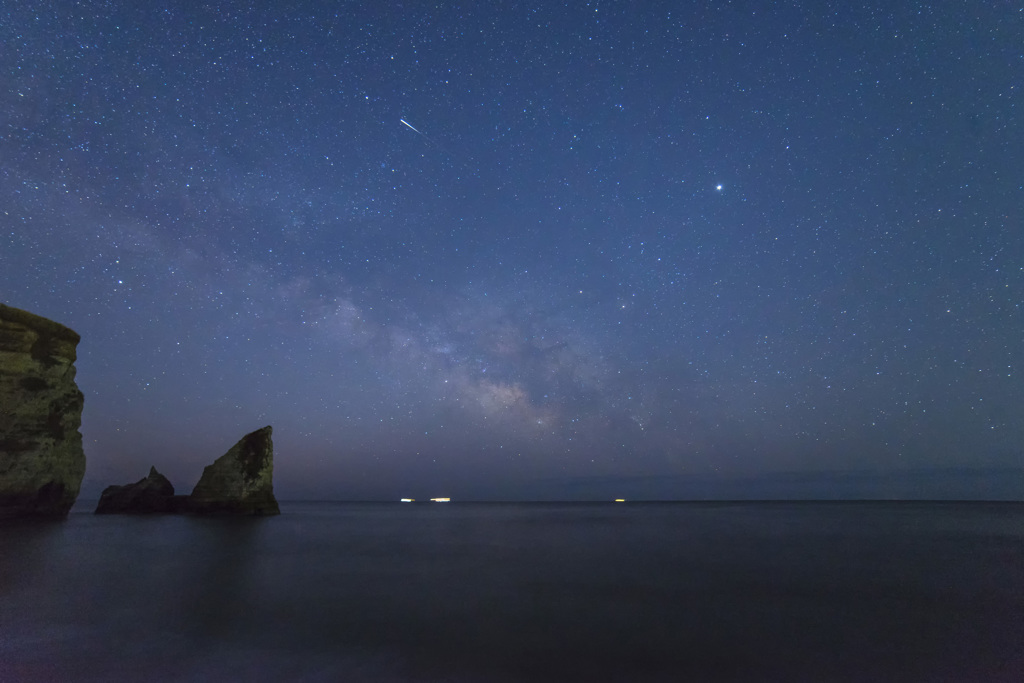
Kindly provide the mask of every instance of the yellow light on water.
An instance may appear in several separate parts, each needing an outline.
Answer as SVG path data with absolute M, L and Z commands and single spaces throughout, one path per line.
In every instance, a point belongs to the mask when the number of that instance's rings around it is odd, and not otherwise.
M 436 502 L 450 502 L 450 498 L 448 497 L 434 497 L 436 498 L 431 498 L 431 501 Z
M 402 497 L 401 502 L 414 502 L 415 499 L 407 498 L 403 498 Z
M 614 502 L 625 502 L 625 499 L 619 498 L 617 500 L 616 498 Z

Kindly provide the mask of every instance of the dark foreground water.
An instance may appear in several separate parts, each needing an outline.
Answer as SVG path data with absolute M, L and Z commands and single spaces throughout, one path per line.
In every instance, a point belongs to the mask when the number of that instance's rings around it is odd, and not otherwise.
M 0 526 L 0 681 L 702 681 L 1024 681 L 1024 506 L 1017 504 L 765 504 L 394 504 L 284 504 L 281 517 L 254 520 L 72 515 L 65 523 Z

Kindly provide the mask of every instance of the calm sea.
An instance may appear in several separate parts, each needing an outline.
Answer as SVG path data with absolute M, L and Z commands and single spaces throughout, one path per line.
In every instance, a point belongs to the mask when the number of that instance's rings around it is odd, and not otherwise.
M 1024 504 L 840 503 L 455 504 L 282 504 L 282 516 L 269 519 L 100 516 L 77 512 L 64 522 L 0 526 L 0 681 L 589 681 L 1024 681 Z

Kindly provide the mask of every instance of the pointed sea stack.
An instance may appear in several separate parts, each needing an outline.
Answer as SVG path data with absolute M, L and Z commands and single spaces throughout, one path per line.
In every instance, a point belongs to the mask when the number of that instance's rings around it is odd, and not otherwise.
M 0 519 L 10 517 L 65 517 L 78 496 L 86 465 L 80 428 L 84 397 L 75 382 L 76 347 L 81 338 L 76 332 L 56 322 L 19 309 L 0 304 Z
M 149 475 L 135 483 L 121 486 L 113 485 L 106 488 L 102 493 L 95 514 L 125 513 L 130 514 L 171 513 L 184 510 L 187 496 L 174 496 L 174 487 L 166 477 L 159 472 L 152 466 Z
M 188 511 L 198 514 L 270 515 L 279 514 L 280 510 L 273 493 L 273 446 L 271 438 L 272 428 L 268 426 L 244 436 L 225 454 L 205 468 L 202 476 L 189 497 Z

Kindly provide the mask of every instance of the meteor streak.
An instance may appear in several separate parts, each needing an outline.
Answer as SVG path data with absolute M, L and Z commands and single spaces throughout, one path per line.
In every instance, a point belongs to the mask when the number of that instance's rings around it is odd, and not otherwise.
M 423 135 L 423 133 L 403 119 L 400 119 L 400 122 L 409 128 L 421 135 Z
M 415 127 L 404 119 L 399 119 L 401 124 L 405 126 L 422 137 L 425 142 L 430 146 L 441 151 L 450 157 L 452 156 L 452 153 L 441 144 Z

